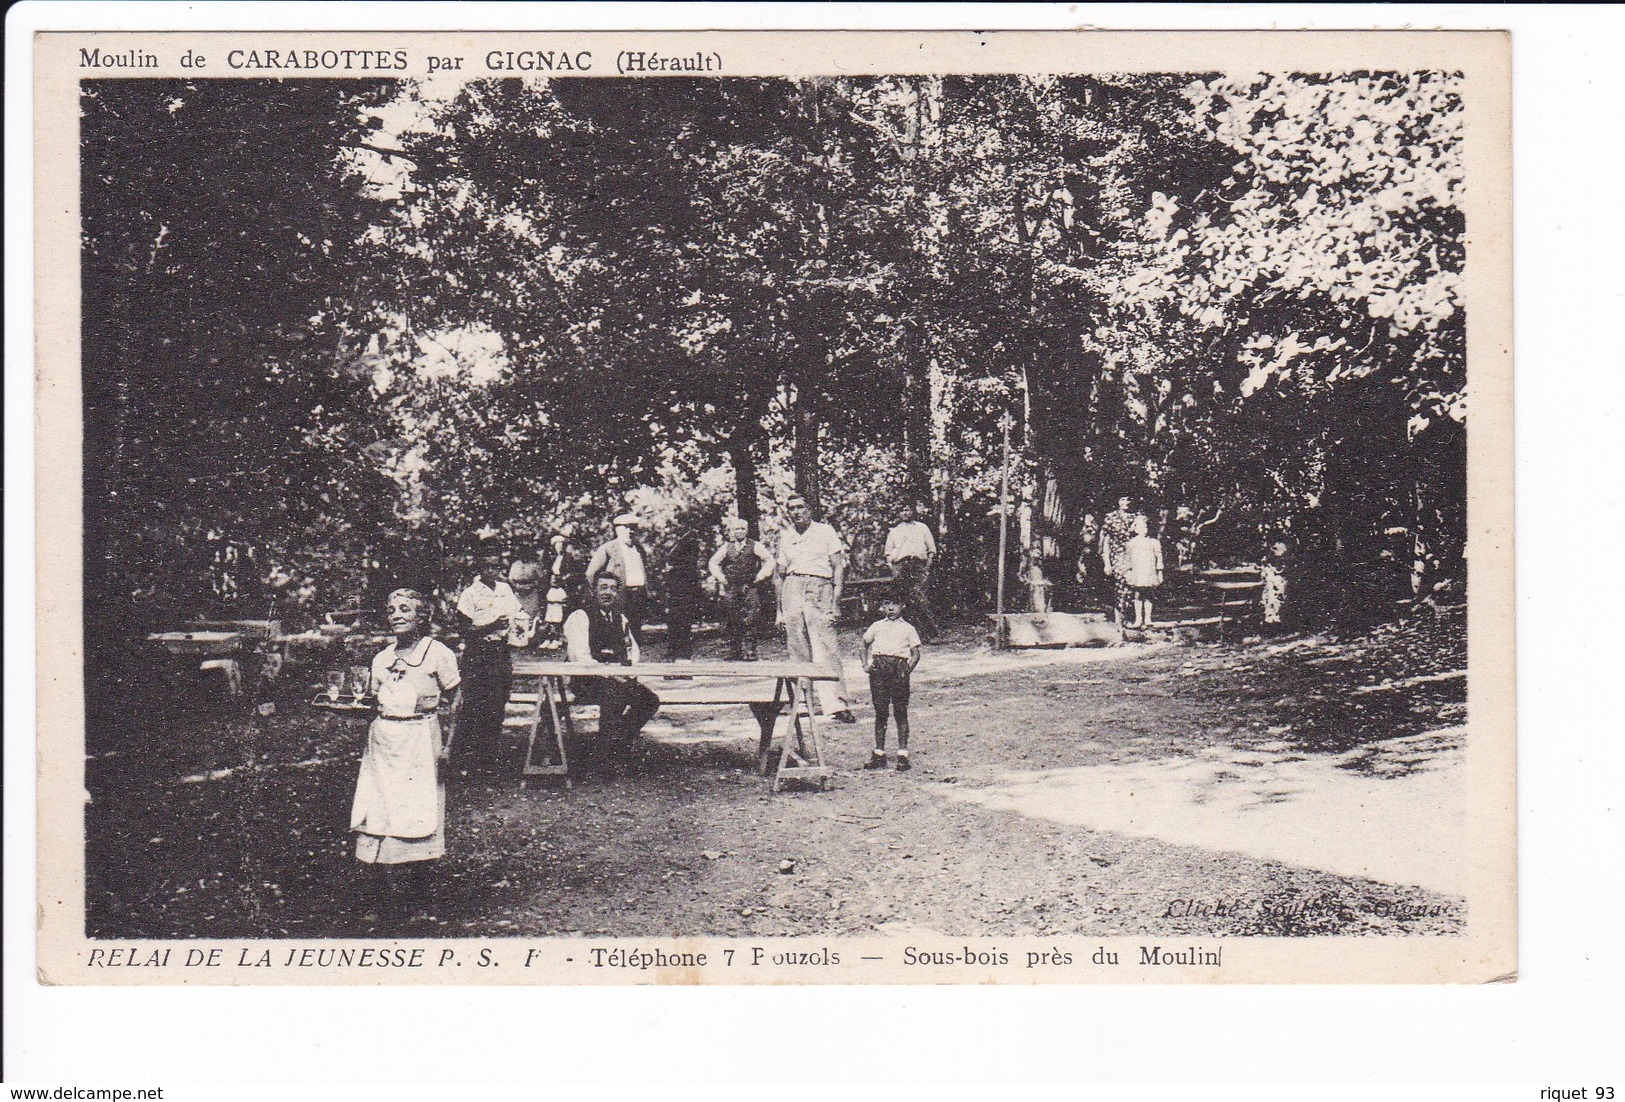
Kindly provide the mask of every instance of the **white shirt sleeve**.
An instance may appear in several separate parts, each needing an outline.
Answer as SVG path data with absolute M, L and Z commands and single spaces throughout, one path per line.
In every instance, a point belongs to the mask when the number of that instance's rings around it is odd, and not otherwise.
M 621 550 L 625 575 L 625 583 L 627 587 L 645 587 L 647 583 L 645 564 L 641 554 L 635 547 L 625 546 Z
M 461 682 L 460 670 L 456 656 L 451 649 L 437 639 L 430 643 L 431 659 L 431 672 L 443 692 L 449 693 L 457 689 Z
M 512 616 L 522 613 L 523 608 L 516 593 L 507 582 L 499 581 L 494 591 L 495 601 L 495 611 L 499 613 L 507 613 Z
M 845 555 L 848 549 L 843 537 L 833 526 L 827 526 L 830 545 L 830 553 L 832 561 L 837 555 Z
M 895 526 L 888 531 L 885 543 L 884 555 L 888 563 L 896 562 L 899 557 L 899 529 Z
M 478 624 L 477 618 L 480 611 L 480 604 L 475 589 L 475 584 L 471 584 L 463 589 L 459 595 L 456 606 L 457 612 Z
M 511 614 L 518 611 L 517 598 L 505 582 L 498 581 L 494 588 L 477 583 L 465 588 L 458 602 L 458 611 L 467 617 L 477 629 L 491 627 L 504 612 Z
M 596 659 L 591 652 L 588 615 L 584 609 L 575 609 L 566 620 L 563 626 L 568 660 L 574 662 L 596 663 Z
M 934 537 L 929 526 L 922 523 L 921 526 L 928 557 L 934 557 L 937 553 L 937 547 Z

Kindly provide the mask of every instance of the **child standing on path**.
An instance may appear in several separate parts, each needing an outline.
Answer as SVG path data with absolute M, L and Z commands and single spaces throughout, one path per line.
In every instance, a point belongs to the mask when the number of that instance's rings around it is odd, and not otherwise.
M 1148 535 L 1148 520 L 1142 513 L 1134 521 L 1134 536 L 1127 544 L 1124 580 L 1132 587 L 1134 604 L 1134 621 L 1130 627 L 1144 629 L 1151 627 L 1153 610 L 1152 606 L 1155 590 L 1163 583 L 1164 565 L 1163 549 L 1160 541 Z
M 890 592 L 881 603 L 884 618 L 873 623 L 862 635 L 862 656 L 864 669 L 869 673 L 875 725 L 875 748 L 864 769 L 882 769 L 886 763 L 885 750 L 888 712 L 895 716 L 897 728 L 896 771 L 910 770 L 908 705 L 910 692 L 910 676 L 921 658 L 921 640 L 914 626 L 901 618 L 902 598 Z

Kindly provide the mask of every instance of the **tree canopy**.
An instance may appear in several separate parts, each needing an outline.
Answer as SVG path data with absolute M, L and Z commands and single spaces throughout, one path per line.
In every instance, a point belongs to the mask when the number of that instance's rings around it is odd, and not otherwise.
M 1252 554 L 1261 539 L 1287 533 L 1336 568 L 1408 574 L 1416 596 L 1463 570 L 1466 379 L 1460 288 L 1464 262 L 1461 80 L 1428 73 L 473 81 L 442 100 L 409 83 L 97 81 L 84 85 L 87 508 L 110 599 L 159 582 L 173 551 L 205 529 L 227 530 L 291 557 L 321 545 L 366 555 L 393 534 L 454 550 L 480 527 L 529 538 L 569 523 L 589 532 L 639 493 L 708 517 L 729 506 L 753 521 L 793 484 L 867 547 L 900 497 L 927 497 L 969 601 L 993 528 L 1001 415 L 1011 414 L 1027 537 L 1075 556 L 1081 516 L 1126 491 L 1155 507 L 1213 518 L 1214 556 Z

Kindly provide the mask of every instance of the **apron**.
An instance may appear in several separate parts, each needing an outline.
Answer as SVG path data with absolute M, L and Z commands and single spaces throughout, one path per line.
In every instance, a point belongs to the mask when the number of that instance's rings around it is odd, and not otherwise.
M 368 834 L 409 839 L 426 838 L 436 833 L 441 827 L 441 805 L 436 760 L 441 741 L 440 721 L 432 714 L 412 719 L 377 718 L 373 721 L 360 768 L 351 819 L 351 830 Z

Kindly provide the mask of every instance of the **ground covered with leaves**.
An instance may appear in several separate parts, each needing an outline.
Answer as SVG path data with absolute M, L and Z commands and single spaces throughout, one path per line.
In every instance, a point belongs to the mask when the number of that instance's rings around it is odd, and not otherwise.
M 754 768 L 754 724 L 747 715 L 675 710 L 625 757 L 599 748 L 587 722 L 573 754 L 574 788 L 451 775 L 447 857 L 434 871 L 424 914 L 387 930 L 359 925 L 348 813 L 365 730 L 362 723 L 305 708 L 303 679 L 288 670 L 274 716 L 216 703 L 175 707 L 173 696 L 132 703 L 123 720 L 87 734 L 87 933 L 93 937 L 618 936 L 938 933 L 961 936 L 1435 934 L 1460 932 L 1467 918 L 1462 898 L 1444 890 L 1353 875 L 1346 870 L 1188 839 L 1163 819 L 1113 830 L 1091 825 L 1089 801 L 1067 795 L 1100 771 L 1207 764 L 1214 792 L 1274 768 L 1325 767 L 1321 774 L 1397 782 L 1459 754 L 1466 734 L 1465 618 L 1459 611 L 1381 628 L 1353 640 L 1306 634 L 1214 644 L 1159 637 L 1102 650 L 994 653 L 968 628 L 931 647 L 915 681 L 913 772 L 861 771 L 871 739 L 866 708 L 857 726 L 825 725 L 827 756 L 839 771 L 830 790 L 771 793 Z M 1265 794 L 1314 818 L 1319 793 L 1313 781 Z M 1049 791 L 1039 804 L 1006 794 Z

